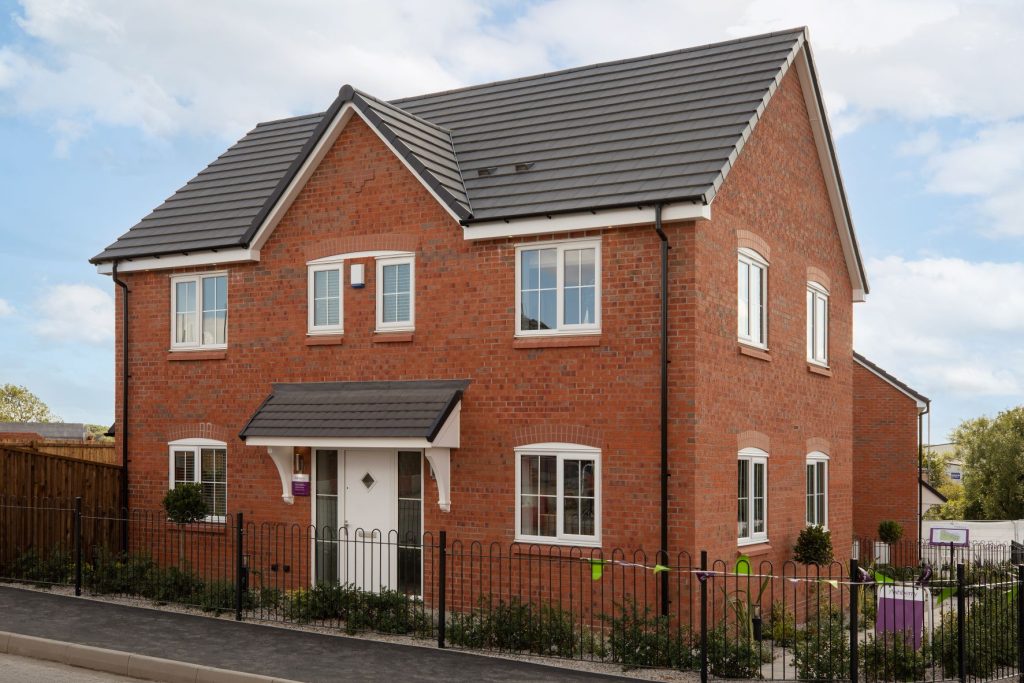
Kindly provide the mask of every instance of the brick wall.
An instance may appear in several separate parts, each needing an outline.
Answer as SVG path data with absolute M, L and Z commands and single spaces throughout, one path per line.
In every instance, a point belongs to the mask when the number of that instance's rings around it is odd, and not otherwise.
M 894 520 L 903 525 L 906 542 L 916 542 L 918 531 L 918 410 L 914 400 L 859 364 L 854 363 L 854 459 L 855 465 L 853 481 L 854 503 L 854 532 L 857 537 L 876 539 L 878 524 L 884 520 Z
M 211 435 L 228 443 L 228 507 L 253 519 L 310 524 L 309 498 L 283 504 L 277 474 L 264 448 L 245 448 L 236 435 L 276 382 L 470 378 L 462 409 L 462 447 L 452 453 L 452 512 L 439 512 L 432 480 L 425 480 L 425 529 L 446 528 L 463 539 L 511 542 L 514 531 L 514 446 L 573 434 L 602 449 L 604 546 L 654 550 L 659 544 L 659 239 L 651 226 L 558 236 L 602 239 L 602 333 L 596 346 L 569 348 L 518 348 L 514 343 L 515 244 L 556 238 L 467 242 L 455 222 L 358 118 L 352 119 L 264 247 L 259 263 L 230 265 L 228 350 L 200 361 L 169 352 L 170 276 L 183 270 L 124 274 L 131 289 L 131 493 L 133 506 L 156 508 L 167 487 L 169 439 Z M 769 547 L 760 550 L 767 558 L 785 559 L 803 521 L 803 460 L 811 439 L 832 456 L 830 525 L 841 539 L 850 536 L 850 444 L 851 438 L 850 287 L 797 79 L 791 73 L 782 84 L 714 204 L 712 222 L 666 224 L 671 250 L 671 552 L 708 549 L 721 558 L 736 554 L 735 458 L 740 435 L 759 434 L 769 442 Z M 335 253 L 375 249 L 416 250 L 416 331 L 408 341 L 387 342 L 375 333 L 373 259 L 365 259 L 366 289 L 344 291 L 344 343 L 306 345 L 306 261 Z M 739 355 L 736 340 L 736 251 L 741 230 L 771 246 L 769 362 Z M 809 373 L 804 358 L 804 283 L 812 266 L 831 278 L 831 378 Z

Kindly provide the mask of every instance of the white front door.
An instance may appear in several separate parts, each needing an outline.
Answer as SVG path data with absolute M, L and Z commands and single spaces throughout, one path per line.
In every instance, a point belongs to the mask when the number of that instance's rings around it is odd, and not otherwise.
M 392 588 L 396 585 L 397 571 L 397 460 L 394 451 L 385 452 L 370 450 L 345 450 L 344 455 L 341 498 L 343 526 L 347 533 L 347 541 L 342 549 L 342 583 L 349 583 L 364 590 L 378 591 L 382 588 Z

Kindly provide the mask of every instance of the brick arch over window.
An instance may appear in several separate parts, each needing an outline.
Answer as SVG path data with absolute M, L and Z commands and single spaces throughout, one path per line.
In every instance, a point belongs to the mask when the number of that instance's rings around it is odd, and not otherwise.
M 748 248 L 760 254 L 766 261 L 771 262 L 771 257 L 770 248 L 768 244 L 764 239 L 750 231 L 738 229 L 736 232 L 738 248 Z
M 316 242 L 305 249 L 305 257 L 307 261 L 348 253 L 371 251 L 390 251 L 417 252 L 419 245 L 419 237 L 411 234 L 387 234 L 385 235 L 372 235 L 337 237 Z
M 829 455 L 831 451 L 830 442 L 829 440 L 821 437 L 811 437 L 806 440 L 806 453 L 817 452 L 823 453 Z
M 238 434 L 224 427 L 210 423 L 196 423 L 177 426 L 168 430 L 165 441 L 169 442 L 187 439 L 191 439 L 204 438 L 223 442 L 229 445 L 235 437 L 236 439 Z
M 517 429 L 513 436 L 515 446 L 542 443 L 571 443 L 603 449 L 604 441 L 604 436 L 600 429 L 579 425 L 552 424 L 546 424 L 533 425 Z
M 737 450 L 741 450 L 745 448 L 756 448 L 764 451 L 770 454 L 770 440 L 768 436 L 763 433 L 756 431 L 744 431 L 737 434 Z
M 827 290 L 831 291 L 831 286 L 830 279 L 824 271 L 814 266 L 808 266 L 807 271 L 807 281 L 816 282 L 823 286 Z

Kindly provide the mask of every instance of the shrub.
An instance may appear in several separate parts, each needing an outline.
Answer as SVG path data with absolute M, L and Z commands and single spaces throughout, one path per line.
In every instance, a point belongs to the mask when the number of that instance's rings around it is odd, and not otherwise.
M 794 548 L 794 557 L 797 562 L 807 565 L 813 564 L 824 565 L 831 563 L 834 558 L 831 536 L 831 532 L 818 525 L 810 525 L 801 530 Z
M 850 652 L 848 629 L 844 626 L 841 610 L 838 614 L 825 610 L 807 624 L 804 630 L 798 632 L 793 651 L 793 662 L 796 669 L 798 678 L 817 680 L 839 680 L 847 677 L 849 672 Z
M 98 548 L 93 555 L 92 560 L 83 567 L 83 583 L 88 590 L 96 594 L 141 594 L 144 586 L 151 579 L 158 568 L 154 561 L 145 555 L 130 555 L 122 553 L 113 553 L 104 548 Z
M 869 638 L 859 645 L 859 653 L 860 671 L 864 681 L 914 681 L 923 680 L 929 663 L 927 643 L 922 643 L 921 650 L 915 650 L 913 639 L 900 631 Z
M 903 535 L 903 527 L 895 521 L 891 520 L 885 520 L 880 523 L 878 529 L 878 536 L 881 541 L 887 544 L 893 544 L 899 541 Z
M 163 499 L 162 504 L 169 518 L 174 522 L 180 524 L 187 524 L 202 520 L 208 515 L 208 509 L 205 499 L 203 498 L 201 485 L 197 483 L 176 484 L 175 488 L 169 490 Z
M 989 677 L 999 666 L 1015 666 L 1017 662 L 1017 638 L 1016 605 L 1014 591 L 990 592 L 972 601 L 966 614 L 965 655 L 965 667 L 968 676 Z M 958 626 L 956 611 L 951 609 L 942 615 L 941 623 L 933 636 L 935 641 L 933 646 L 947 676 L 956 676 L 958 671 Z
M 776 646 L 785 647 L 790 647 L 794 644 L 797 631 L 796 632 L 795 618 L 792 612 L 788 611 L 783 602 L 777 601 L 771 605 L 770 616 L 770 636 Z
M 301 589 L 288 593 L 283 600 L 286 618 L 302 623 L 313 621 L 336 619 L 343 621 L 347 632 L 354 633 L 365 630 L 372 630 L 385 633 L 429 635 L 432 629 L 432 624 L 422 607 L 422 602 L 397 591 L 385 590 L 378 593 L 364 591 L 350 584 L 336 585 L 321 583 L 310 589 Z M 270 593 L 268 599 L 277 598 Z
M 622 606 L 620 610 L 610 619 L 611 633 L 609 644 L 611 659 L 627 668 L 646 666 L 651 667 L 667 667 L 679 669 L 694 669 L 699 667 L 699 654 L 695 652 L 692 634 L 683 626 L 673 629 L 667 617 L 654 615 L 649 607 L 645 606 L 642 612 L 634 602 L 630 601 Z
M 708 661 L 710 673 L 716 677 L 728 679 L 747 678 L 759 678 L 762 660 L 755 643 L 745 637 L 731 638 L 725 626 L 721 626 L 708 633 Z
M 71 583 L 74 571 L 74 561 L 70 552 L 57 548 L 53 548 L 43 554 L 31 548 L 16 557 L 1 573 L 15 579 L 32 582 L 39 584 L 64 584 Z
M 482 597 L 478 607 L 469 613 L 454 613 L 450 615 L 448 635 L 452 644 L 476 648 L 489 648 L 507 651 L 572 657 L 585 653 L 603 656 L 603 648 L 598 639 L 588 630 L 578 628 L 573 613 L 551 604 L 535 605 L 521 602 L 518 598 L 512 598 L 508 603 L 501 599 L 496 605 Z

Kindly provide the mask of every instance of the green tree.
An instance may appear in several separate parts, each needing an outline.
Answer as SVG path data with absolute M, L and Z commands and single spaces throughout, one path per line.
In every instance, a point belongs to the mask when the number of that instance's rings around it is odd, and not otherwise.
M 11 384 L 0 385 L 0 422 L 62 422 L 60 418 L 54 415 L 46 404 L 25 387 Z
M 957 448 L 957 454 L 963 463 L 964 513 L 966 519 L 1024 519 L 1024 405 L 1000 413 L 994 418 L 983 417 L 965 421 L 954 431 L 953 440 Z
M 924 470 L 926 478 L 929 484 L 938 489 L 952 482 L 947 472 L 947 468 L 950 457 L 948 454 L 942 454 L 933 452 L 925 451 L 924 456 Z

